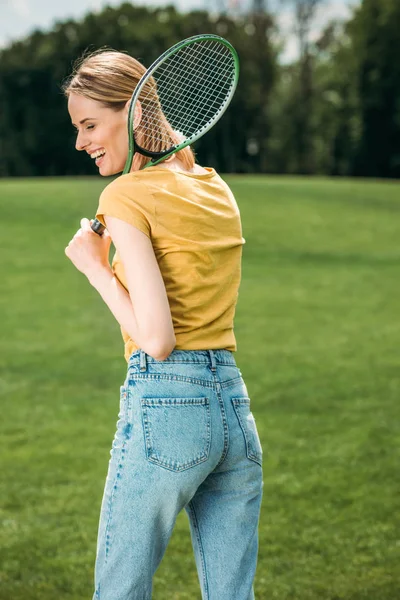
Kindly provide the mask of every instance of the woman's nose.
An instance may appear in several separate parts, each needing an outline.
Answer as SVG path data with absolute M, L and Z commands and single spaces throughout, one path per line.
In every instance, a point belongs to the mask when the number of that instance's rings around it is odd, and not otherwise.
M 80 132 L 78 132 L 75 145 L 76 150 L 83 150 L 87 144 L 86 140 L 84 138 L 83 134 Z

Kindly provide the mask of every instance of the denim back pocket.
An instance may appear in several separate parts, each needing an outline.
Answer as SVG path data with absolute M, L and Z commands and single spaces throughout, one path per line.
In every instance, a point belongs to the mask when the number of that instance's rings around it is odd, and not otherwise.
M 146 456 L 149 461 L 160 466 L 173 471 L 183 471 L 207 460 L 210 451 L 211 437 L 211 425 L 210 406 L 208 397 L 188 398 L 141 398 L 141 402 Z
M 236 397 L 231 400 L 241 428 L 243 432 L 246 446 L 246 453 L 248 458 L 262 465 L 263 456 L 263 452 L 256 424 L 253 413 L 250 410 L 250 399 L 247 397 Z

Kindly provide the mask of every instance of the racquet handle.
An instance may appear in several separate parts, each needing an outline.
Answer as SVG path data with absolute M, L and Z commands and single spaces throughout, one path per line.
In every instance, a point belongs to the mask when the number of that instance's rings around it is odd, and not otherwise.
M 103 233 L 105 229 L 104 225 L 98 220 L 96 219 L 95 218 L 91 224 L 91 226 L 92 230 L 99 235 L 102 236 Z

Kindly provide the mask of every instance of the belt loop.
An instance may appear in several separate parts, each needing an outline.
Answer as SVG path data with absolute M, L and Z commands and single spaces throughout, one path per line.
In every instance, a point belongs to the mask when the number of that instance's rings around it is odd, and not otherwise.
M 211 366 L 210 367 L 211 371 L 215 373 L 216 371 L 216 359 L 213 350 L 208 350 L 211 362 Z
M 147 369 L 146 353 L 141 349 L 140 350 L 140 371 L 146 371 Z

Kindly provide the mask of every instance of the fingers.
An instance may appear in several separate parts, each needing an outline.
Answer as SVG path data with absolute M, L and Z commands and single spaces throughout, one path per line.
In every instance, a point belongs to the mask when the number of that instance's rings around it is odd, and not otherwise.
M 91 233 L 97 235 L 93 230 L 91 227 L 91 223 L 93 222 L 93 219 L 90 220 L 86 218 L 82 218 L 80 221 L 81 228 L 77 230 L 77 231 L 73 237 L 73 239 L 74 239 L 81 236 L 86 231 Z
M 91 228 L 89 219 L 85 218 L 83 218 L 80 220 L 81 228 L 84 230 L 93 231 Z

